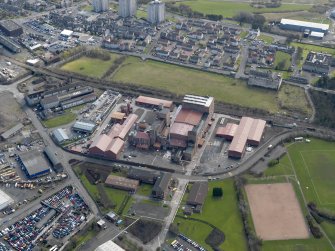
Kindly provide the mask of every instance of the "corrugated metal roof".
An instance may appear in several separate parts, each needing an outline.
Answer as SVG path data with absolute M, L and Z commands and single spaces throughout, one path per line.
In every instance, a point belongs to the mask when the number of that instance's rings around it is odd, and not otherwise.
M 139 181 L 137 180 L 127 178 L 113 175 L 109 175 L 106 180 L 105 183 L 105 184 L 110 185 L 118 186 L 127 188 L 132 189 L 136 189 L 139 184 Z
M 191 95 L 185 95 L 183 101 L 183 103 L 190 103 L 207 107 L 209 107 L 212 103 L 214 99 L 213 97 L 207 97 Z
M 1 135 L 2 138 L 7 139 L 11 136 L 13 135 L 23 128 L 25 126 L 21 123 L 20 123 L 16 125 L 3 133 Z
M 327 31 L 329 28 L 329 24 L 325 24 L 310 22 L 297 20 L 289 19 L 283 19 L 285 18 L 281 19 L 281 24 L 286 25 L 292 25 L 304 27 L 309 28 L 315 28 L 323 30 L 323 31 Z
M 171 108 L 173 104 L 173 102 L 171 101 L 160 99 L 153 98 L 151 97 L 143 96 L 139 96 L 135 101 L 135 102 L 144 103 L 149 105 L 153 105 L 158 106 L 162 104 L 163 106 L 167 108 Z
M 95 251 L 125 251 L 124 249 L 119 246 L 111 240 L 110 240 L 106 242 L 96 248 Z
M 69 139 L 69 138 L 64 129 L 60 128 L 56 129 L 52 132 L 52 133 L 55 138 L 58 142 L 62 142 Z
M 109 151 L 116 155 L 120 153 L 120 151 L 122 151 L 125 142 L 121 139 L 119 138 L 115 138 L 115 140 L 114 138 L 108 147 L 108 151 Z
M 216 135 L 223 136 L 229 136 L 234 137 L 237 129 L 239 125 L 231 123 L 227 123 L 225 127 L 218 127 L 216 134 Z
M 82 121 L 76 121 L 74 125 L 71 127 L 75 130 L 80 130 L 85 131 L 92 132 L 96 126 L 96 124 L 88 122 Z
M 139 117 L 135 114 L 130 114 L 128 117 L 121 126 L 121 130 L 118 136 L 119 137 L 122 139 L 124 139 L 128 134 L 134 124 L 138 118 Z
M 50 169 L 50 167 L 46 160 L 43 156 L 40 151 L 34 150 L 36 151 L 24 152 L 19 154 L 19 156 L 25 167 L 29 175 L 32 176 L 35 174 L 45 171 Z
M 242 117 L 242 118 L 238 127 L 235 133 L 235 135 L 229 148 L 229 151 L 237 152 L 242 153 L 248 140 L 256 141 L 260 141 L 265 127 L 266 122 L 264 120 L 249 118 L 251 117 Z
M 197 125 L 198 125 L 202 117 L 203 113 L 201 112 L 189 109 L 181 109 L 177 115 L 175 119 L 175 122 L 184 123 L 196 126 Z

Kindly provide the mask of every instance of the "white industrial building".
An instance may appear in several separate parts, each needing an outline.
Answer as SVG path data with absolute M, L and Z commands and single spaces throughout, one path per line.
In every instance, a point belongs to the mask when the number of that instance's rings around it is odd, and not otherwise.
M 137 5 L 136 0 L 119 0 L 119 8 L 118 10 L 119 16 L 124 17 L 122 18 L 134 16 L 136 15 Z
M 106 242 L 101 245 L 94 250 L 96 251 L 125 251 L 124 249 L 119 246 L 111 240 L 110 240 Z
M 282 29 L 291 30 L 301 32 L 307 32 L 305 31 L 314 32 L 321 32 L 326 34 L 328 32 L 329 28 L 329 24 L 324 24 L 312 22 L 303 21 L 290 19 L 283 19 L 285 18 L 281 19 L 280 26 Z
M 155 1 L 151 1 L 148 5 L 148 21 L 153 24 L 158 24 L 164 21 L 165 19 L 165 3 L 162 2 L 158 0 L 153 0 Z
M 92 2 L 94 11 L 97 12 L 104 12 L 108 10 L 109 8 L 109 0 L 93 0 Z
M 2 210 L 7 207 L 11 204 L 15 202 L 14 201 L 11 197 L 1 190 L 0 191 L 0 210 Z

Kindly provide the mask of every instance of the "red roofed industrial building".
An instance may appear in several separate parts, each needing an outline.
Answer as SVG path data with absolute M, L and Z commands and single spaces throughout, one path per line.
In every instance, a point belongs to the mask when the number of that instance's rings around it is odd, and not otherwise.
M 239 125 L 231 123 L 226 123 L 228 124 L 224 127 L 218 127 L 216 134 L 217 137 L 222 137 L 229 141 L 233 140 L 234 137 L 237 129 Z
M 233 139 L 228 150 L 228 156 L 230 157 L 237 158 L 241 158 L 243 155 L 245 151 L 246 144 L 255 145 L 253 146 L 258 146 L 260 142 L 265 128 L 266 123 L 264 120 L 249 118 L 251 117 L 242 117 L 241 121 L 237 128 Z
M 181 109 L 177 115 L 175 119 L 175 122 L 182 123 L 184 123 L 192 125 L 198 125 L 201 120 L 202 116 L 203 116 L 203 112 L 187 109 Z
M 139 106 L 153 107 L 154 108 L 159 109 L 162 105 L 164 108 L 168 108 L 171 112 L 173 109 L 173 102 L 171 101 L 160 99 L 144 96 L 140 96 L 135 100 L 135 104 Z
M 130 114 L 127 118 L 122 125 L 118 124 L 113 125 L 108 135 L 104 134 L 99 135 L 92 143 L 89 149 L 89 153 L 96 156 L 99 156 L 111 159 L 118 159 L 123 151 L 125 143 L 124 141 L 132 127 L 135 123 L 138 117 L 136 114 Z

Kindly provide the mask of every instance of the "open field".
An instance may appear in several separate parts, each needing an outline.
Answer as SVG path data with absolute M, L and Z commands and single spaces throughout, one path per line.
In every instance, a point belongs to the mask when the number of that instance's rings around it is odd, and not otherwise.
M 225 18 L 231 18 L 238 13 L 242 11 L 256 13 L 262 13 L 283 12 L 289 12 L 294 11 L 309 10 L 312 6 L 308 5 L 298 4 L 283 4 L 277 8 L 257 8 L 251 7 L 249 3 L 244 2 L 232 1 L 225 1 L 203 0 L 197 0 L 193 1 L 182 1 L 177 4 L 182 4 L 190 6 L 192 10 L 204 13 L 205 14 L 214 14 L 221 15 Z
M 194 214 L 190 217 L 203 220 L 212 224 L 224 232 L 226 238 L 223 244 L 219 247 L 224 250 L 246 250 L 246 242 L 244 238 L 243 228 L 241 218 L 238 211 L 235 190 L 233 184 L 233 180 L 229 178 L 229 180 L 210 182 L 208 194 L 201 214 Z M 179 222 L 179 231 L 200 244 L 209 250 L 213 250 L 204 241 L 213 228 L 203 223 L 176 217 L 174 222 L 178 224 Z M 223 187 L 223 196 L 220 200 L 212 197 L 212 189 L 215 187 Z M 185 201 L 185 196 L 189 196 L 186 192 L 183 201 Z M 180 208 L 178 215 L 182 215 Z
M 278 94 L 274 91 L 260 88 L 248 87 L 245 81 L 232 78 L 222 75 L 188 68 L 176 65 L 150 60 L 143 61 L 139 58 L 135 57 L 127 57 L 119 69 L 115 72 L 111 78 L 114 81 L 134 84 L 146 87 L 150 87 L 174 93 L 178 95 L 183 95 L 191 93 L 199 95 L 205 95 L 214 96 L 218 101 L 247 107 L 256 108 L 268 111 L 272 113 L 286 113 L 293 110 L 296 113 L 300 111 L 304 116 L 311 112 L 303 89 L 299 88 L 294 88 L 294 95 L 300 97 L 297 105 L 296 99 L 290 100 L 287 96 L 287 91 L 290 87 L 281 88 Z M 89 60 L 84 57 L 69 63 L 64 66 L 70 71 L 78 72 L 83 61 L 86 68 L 94 68 L 97 60 Z M 80 74 L 89 75 L 88 71 L 79 71 Z M 116 54 L 112 54 L 112 58 L 116 59 Z M 77 67 L 67 67 L 74 64 Z M 95 76 L 103 74 L 101 72 Z
M 331 20 L 327 18 L 323 15 L 315 12 L 303 11 L 296 11 L 296 12 L 276 13 L 265 13 L 263 14 L 267 20 L 276 21 L 280 21 L 282 17 L 283 18 L 293 19 L 297 20 L 314 22 L 327 24 L 331 24 Z
M 289 70 L 289 69 L 291 65 L 291 55 L 287 53 L 281 51 L 277 51 L 275 55 L 275 60 L 274 64 L 275 70 L 277 66 L 279 70 L 286 70 L 286 71 Z M 281 62 L 285 62 L 284 67 L 281 69 L 280 68 L 280 66 L 279 66 Z
M 116 54 L 111 54 L 111 59 L 106 61 L 98 59 L 96 59 L 88 57 L 82 57 L 66 64 L 61 67 L 62 70 L 73 72 L 84 75 L 92 77 L 96 77 L 98 78 L 102 77 L 113 64 L 115 60 L 120 56 Z
M 278 183 L 276 184 L 256 184 L 248 185 L 245 187 L 256 232 L 259 237 L 264 240 L 275 240 L 298 239 L 304 239 L 309 237 L 309 233 L 297 199 L 293 188 L 290 183 Z

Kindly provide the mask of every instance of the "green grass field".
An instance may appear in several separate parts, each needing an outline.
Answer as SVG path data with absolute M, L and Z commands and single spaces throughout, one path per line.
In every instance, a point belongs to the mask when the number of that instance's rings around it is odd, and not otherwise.
M 311 7 L 310 5 L 294 4 L 283 4 L 278 8 L 255 8 L 251 7 L 249 3 L 238 2 L 230 1 L 226 1 L 204 0 L 196 0 L 192 1 L 182 1 L 177 4 L 182 4 L 190 6 L 194 11 L 198 11 L 207 14 L 214 14 L 221 15 L 225 18 L 231 18 L 238 13 L 242 11 L 246 12 L 259 13 L 285 12 L 297 11 L 310 9 Z
M 147 184 L 141 184 L 138 188 L 136 192 L 136 194 L 144 196 L 150 196 L 152 191 L 153 185 Z
M 65 113 L 59 116 L 43 121 L 42 122 L 44 126 L 48 128 L 52 128 L 68 124 L 72 122 L 76 119 L 76 114 L 72 113 L 70 110 L 66 110 Z
M 113 64 L 115 60 L 120 56 L 116 54 L 111 54 L 111 59 L 107 61 L 102 60 L 98 59 L 94 59 L 89 57 L 82 57 L 66 64 L 61 67 L 62 70 L 73 72 L 87 76 L 101 78 Z
M 307 210 L 300 192 L 300 188 L 307 202 L 315 202 L 320 209 L 327 210 L 335 213 L 335 185 L 334 181 L 335 173 L 335 143 L 312 138 L 310 143 L 303 142 L 290 144 L 287 146 L 288 154 L 281 158 L 279 164 L 266 170 L 264 176 L 277 176 L 288 175 L 292 177 L 290 179 L 295 187 L 296 192 L 305 214 Z M 332 250 L 325 238 L 318 240 L 312 239 L 297 241 L 274 241 L 264 242 L 264 250 L 295 250 L 294 247 L 301 248 L 297 250 Z M 323 221 L 321 225 L 324 230 L 333 243 L 335 242 L 335 225 Z M 299 181 L 300 187 L 296 181 L 294 181 L 294 170 Z
M 275 55 L 275 60 L 274 64 L 275 70 L 277 66 L 278 68 L 278 64 L 279 64 L 283 61 L 285 61 L 285 65 L 283 69 L 279 69 L 282 70 L 286 71 L 289 70 L 289 69 L 291 65 L 291 55 L 287 53 L 281 51 L 277 51 Z
M 246 241 L 244 237 L 242 222 L 237 205 L 236 197 L 232 179 L 212 182 L 209 183 L 209 191 L 201 214 L 194 214 L 190 217 L 200 219 L 208 222 L 214 225 L 222 231 L 224 232 L 226 238 L 223 244 L 219 247 L 224 250 L 246 250 Z M 204 242 L 206 238 L 211 231 L 211 227 L 203 223 L 197 222 L 176 217 L 175 219 L 175 223 L 179 223 L 179 230 L 183 233 L 209 250 L 213 250 Z M 220 199 L 216 199 L 212 197 L 212 191 L 213 187 L 223 187 L 223 197 Z M 181 214 L 180 209 L 178 214 Z M 186 197 L 189 194 L 185 194 Z
M 159 89 L 166 91 L 172 92 L 178 95 L 183 95 L 191 93 L 199 95 L 206 95 L 213 96 L 219 101 L 232 104 L 240 105 L 246 107 L 256 108 L 268 111 L 272 113 L 287 113 L 286 107 L 290 109 L 288 105 L 284 106 L 282 104 L 288 101 L 285 97 L 286 88 L 283 88 L 277 93 L 273 91 L 260 88 L 248 87 L 245 81 L 232 78 L 222 75 L 188 68 L 151 60 L 142 61 L 139 57 L 127 57 L 120 68 L 114 73 L 111 80 L 119 82 L 129 83 Z M 84 57 L 69 63 L 64 66 L 68 71 L 73 71 L 85 75 L 90 75 L 88 69 L 95 68 L 96 60 L 89 59 Z M 302 107 L 302 113 L 305 114 L 310 108 L 306 105 L 304 108 L 303 105 L 308 103 L 303 90 L 300 88 L 296 88 L 296 93 L 300 98 L 298 108 Z M 95 72 L 96 77 L 103 75 L 105 71 Z M 114 60 L 118 55 L 112 54 Z M 78 70 L 82 67 L 86 70 Z

